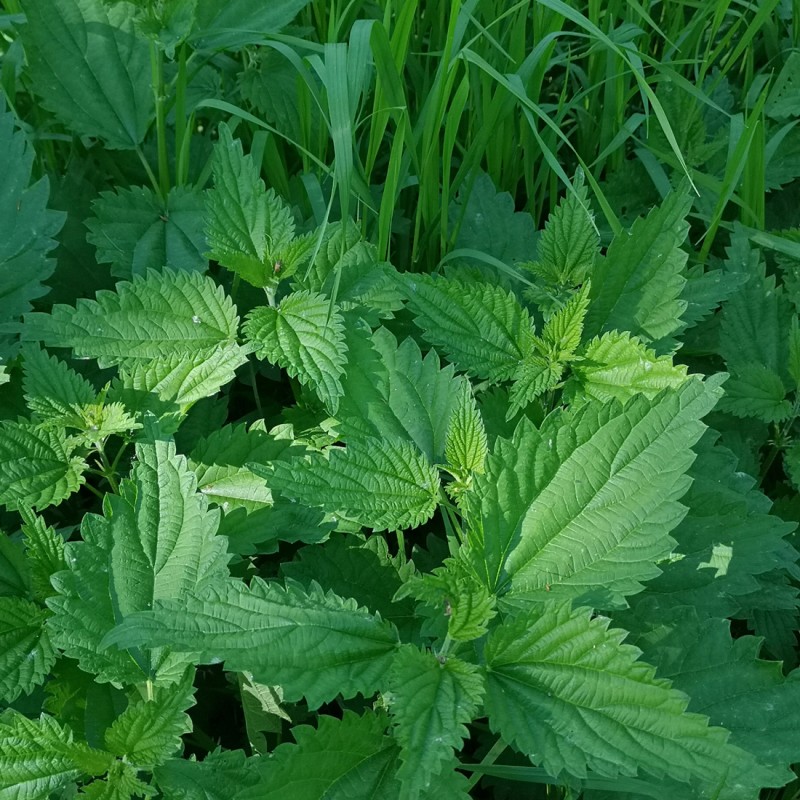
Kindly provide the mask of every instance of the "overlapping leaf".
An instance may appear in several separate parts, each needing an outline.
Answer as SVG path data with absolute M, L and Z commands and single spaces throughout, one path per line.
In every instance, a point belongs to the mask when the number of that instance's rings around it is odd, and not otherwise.
M 205 498 L 195 492 L 196 482 L 183 457 L 176 456 L 174 446 L 165 440 L 137 445 L 137 460 L 130 480 L 122 483 L 120 496 L 107 496 L 104 505 L 105 516 L 85 515 L 81 530 L 84 541 L 67 544 L 68 571 L 58 573 L 52 581 L 59 594 L 47 601 L 54 614 L 48 622 L 54 642 L 73 658 L 78 659 L 82 668 L 97 674 L 98 680 L 129 684 L 152 678 L 168 682 L 181 676 L 187 658 L 162 652 L 104 650 L 99 642 L 120 621 L 160 599 L 183 597 L 200 585 L 222 579 L 227 570 L 224 540 L 215 536 L 218 515 L 208 510 Z
M 394 736 L 402 747 L 400 756 L 402 763 L 397 775 L 404 785 L 404 795 L 412 800 L 426 796 L 433 775 L 438 774 L 444 763 L 452 758 L 453 749 L 460 749 L 467 732 L 466 725 L 476 714 L 484 692 L 484 681 L 476 666 L 455 658 L 448 658 L 443 664 L 431 653 L 426 653 L 413 646 L 405 646 L 395 655 L 388 685 L 393 697 L 392 711 Z
M 179 651 L 195 652 L 201 664 L 225 661 L 228 670 L 251 672 L 256 680 L 283 686 L 285 700 L 296 700 L 304 696 L 313 709 L 341 694 L 345 699 L 360 693 L 369 696 L 379 688 L 398 640 L 394 626 L 358 607 L 356 603 L 324 592 L 316 584 L 307 592 L 295 584 L 280 585 L 255 579 L 249 587 L 238 581 L 217 582 L 182 602 L 158 602 L 152 611 L 131 615 L 105 637 L 104 645 L 160 647 L 166 644 Z
M 552 413 L 538 430 L 525 423 L 519 427 L 511 444 L 499 439 L 485 475 L 477 480 L 476 499 L 468 515 L 470 560 L 491 588 L 544 600 L 547 590 L 573 597 L 601 589 L 607 600 L 639 591 L 642 582 L 659 574 L 654 562 L 668 554 L 674 541 L 668 535 L 686 513 L 678 501 L 690 485 L 685 473 L 695 458 L 690 449 L 704 431 L 700 420 L 713 406 L 720 394 L 720 380 L 709 379 L 705 385 L 696 379 L 651 400 L 641 395 L 622 407 L 614 403 L 586 405 L 576 411 Z
M 310 255 L 310 240 L 306 237 L 295 239 L 295 223 L 289 208 L 272 189 L 267 191 L 251 156 L 243 154 L 241 142 L 233 139 L 230 129 L 224 123 L 219 126 L 219 139 L 214 151 L 214 188 L 207 193 L 206 216 L 206 235 L 210 249 L 209 257 L 231 270 L 256 287 L 274 285 L 283 277 L 291 275 Z
M 339 409 L 340 429 L 345 437 L 351 434 L 398 437 L 414 443 L 432 464 L 443 460 L 449 422 L 465 383 L 464 379 L 455 377 L 453 366 L 441 367 L 437 353 L 432 350 L 423 358 L 418 345 L 410 337 L 398 345 L 392 333 L 382 327 L 372 334 L 367 329 L 347 326 L 348 362 L 342 381 L 344 393 Z
M 634 776 L 640 771 L 656 777 L 668 776 L 682 782 L 723 780 L 744 753 L 727 743 L 728 733 L 721 728 L 710 728 L 706 717 L 686 712 L 688 698 L 663 679 L 656 677 L 654 668 L 637 660 L 640 650 L 622 643 L 625 632 L 607 628 L 608 620 L 592 616 L 588 609 L 570 609 L 570 604 L 546 600 L 535 610 L 495 628 L 486 646 L 487 678 L 486 707 L 492 727 L 554 776 L 567 775 L 585 778 L 588 770 L 604 776 Z
M 268 480 L 272 488 L 307 505 L 320 507 L 375 530 L 392 530 L 419 526 L 433 515 L 438 502 L 439 477 L 437 471 L 413 445 L 402 439 L 360 437 L 351 441 L 346 448 L 334 447 L 324 454 L 316 453 L 288 464 L 278 462 L 269 470 L 254 464 L 250 468 Z
M 166 271 L 160 272 L 150 271 L 146 277 L 134 277 L 133 281 L 119 283 L 115 292 L 99 291 L 96 300 L 79 300 L 75 308 L 62 305 L 55 305 L 50 314 L 34 313 L 26 315 L 24 339 L 39 340 L 52 347 L 70 347 L 76 356 L 97 358 L 103 367 L 128 361 L 159 359 L 185 353 L 189 354 L 233 345 L 237 333 L 238 319 L 233 303 L 212 280 L 194 273 Z
M 33 0 L 26 0 L 21 4 L 27 20 L 22 35 L 34 88 L 47 108 L 54 112 L 69 129 L 80 135 L 100 137 L 110 149 L 133 149 L 142 142 L 153 114 L 154 102 L 150 78 L 150 61 L 147 41 L 135 33 L 131 8 L 128 4 L 117 4 L 109 9 L 101 0 L 55 0 L 45 5 Z
M 422 329 L 425 339 L 445 354 L 459 369 L 477 377 L 498 381 L 510 379 L 519 363 L 531 349 L 533 328 L 529 315 L 514 296 L 501 287 L 488 284 L 413 274 L 398 277 L 408 306 L 415 316 L 415 322 Z
M 224 427 L 201 440 L 191 453 L 189 464 L 197 476 L 199 491 L 226 511 L 241 507 L 249 511 L 273 504 L 272 493 L 262 478 L 253 473 L 246 465 L 251 462 L 262 464 L 267 464 L 279 459 L 286 460 L 302 455 L 306 449 L 296 443 L 285 431 L 267 432 L 262 424 L 254 424 L 249 429 L 242 425 Z
M 115 277 L 129 280 L 135 275 L 145 276 L 149 269 L 161 270 L 164 266 L 178 271 L 204 272 L 209 264 L 203 254 L 207 250 L 203 228 L 204 199 L 201 192 L 189 188 L 177 187 L 171 190 L 163 202 L 150 188 L 134 187 L 113 192 L 103 192 L 92 204 L 93 217 L 85 222 L 90 231 L 86 239 L 97 247 L 97 262 L 111 264 L 111 272 Z
M 591 336 L 612 330 L 627 331 L 647 342 L 663 339 L 678 329 L 687 304 L 681 297 L 684 288 L 687 254 L 680 249 L 689 231 L 685 218 L 692 202 L 687 186 L 668 194 L 662 205 L 649 213 L 647 217 L 636 221 L 630 231 L 618 234 L 609 246 L 606 256 L 598 261 L 593 272 L 591 303 L 586 319 L 586 333 Z
M 138 769 L 151 769 L 156 765 L 163 763 L 181 747 L 181 736 L 192 729 L 191 721 L 185 711 L 194 704 L 193 669 L 189 669 L 180 683 L 174 686 L 157 688 L 152 699 L 131 703 L 106 731 L 104 737 L 106 749 Z
M 299 291 L 286 296 L 277 308 L 266 306 L 256 308 L 249 314 L 244 326 L 244 334 L 255 346 L 256 355 L 286 369 L 288 373 L 313 389 L 332 414 L 336 413 L 343 390 L 341 380 L 347 358 L 347 350 L 343 329 L 344 321 L 336 307 L 331 308 L 330 301 L 321 294 Z
M 44 429 L 30 423 L 2 422 L 0 426 L 0 502 L 10 508 L 28 508 L 41 509 L 61 502 L 79 489 L 84 482 L 83 472 L 87 465 L 81 457 L 72 455 L 76 443 L 67 438 L 63 429 Z
M 34 155 L 26 134 L 16 129 L 15 115 L 7 110 L 3 99 L 0 103 L 0 150 L 4 155 L 5 167 L 0 192 L 0 323 L 8 323 L 30 310 L 32 301 L 46 293 L 48 288 L 42 283 L 53 273 L 54 263 L 47 255 L 58 244 L 54 239 L 64 223 L 65 214 L 47 209 L 49 182 L 45 176 L 30 186 Z M 6 343 L 0 340 L 0 355 L 6 357 L 11 353 Z
M 23 598 L 0 597 L 0 699 L 6 703 L 12 703 L 21 693 L 28 693 L 36 686 L 42 683 L 55 663 L 56 656 L 44 627 L 47 611 Z
M 15 711 L 7 711 L 0 718 L 0 790 L 3 796 L 23 800 L 47 800 L 53 792 L 68 787 L 80 776 L 86 774 L 93 776 L 105 774 L 114 759 L 111 755 L 89 748 L 86 744 L 76 741 L 68 727 L 62 726 L 50 716 L 43 715 L 37 720 L 32 720 Z

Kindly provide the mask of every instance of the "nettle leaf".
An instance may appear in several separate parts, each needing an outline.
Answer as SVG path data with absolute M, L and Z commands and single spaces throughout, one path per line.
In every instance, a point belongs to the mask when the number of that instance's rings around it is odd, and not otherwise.
M 97 248 L 97 262 L 111 264 L 112 276 L 129 280 L 135 275 L 145 276 L 149 269 L 161 270 L 164 266 L 178 271 L 205 272 L 209 264 L 204 255 L 207 248 L 203 228 L 204 197 L 200 191 L 186 187 L 174 187 L 163 202 L 149 187 L 134 187 L 130 189 L 119 188 L 113 192 L 103 192 L 92 204 L 93 216 L 85 222 L 89 230 L 87 240 Z
M 509 392 L 509 405 L 506 415 L 507 420 L 511 419 L 536 398 L 557 386 L 563 374 L 563 365 L 531 352 L 524 358 L 515 371 L 513 377 L 514 383 Z
M 30 591 L 35 600 L 43 601 L 55 593 L 50 582 L 51 574 L 66 568 L 64 553 L 64 541 L 52 527 L 47 526 L 42 518 L 26 509 L 19 509 L 25 521 L 22 527 L 25 545 L 25 562 L 30 574 Z
M 206 350 L 209 356 L 218 349 L 235 345 L 239 319 L 234 304 L 211 279 L 198 274 L 164 270 L 163 272 L 149 271 L 146 277 L 134 277 L 132 282 L 119 282 L 115 292 L 99 291 L 96 300 L 79 299 L 75 308 L 56 304 L 50 314 L 34 313 L 26 315 L 22 339 L 44 341 L 48 347 L 70 347 L 78 358 L 97 358 L 101 367 L 194 354 Z
M 203 0 L 197 7 L 195 27 L 192 33 L 192 41 L 201 49 L 235 49 L 251 43 L 259 43 L 267 36 L 278 32 L 290 23 L 299 12 L 308 4 L 309 0 L 274 0 L 266 5 L 258 0 Z
M 19 542 L 14 541 L 8 536 L 4 534 L 0 536 L 0 596 L 29 596 L 31 585 L 30 565 L 23 549 Z M 25 509 L 20 509 L 21 514 L 32 513 Z
M 343 331 L 344 321 L 338 309 L 324 295 L 303 291 L 286 295 L 277 308 L 262 306 L 250 312 L 243 328 L 244 336 L 254 344 L 256 356 L 283 367 L 292 376 L 314 389 L 321 400 L 332 414 L 336 413 L 343 390 L 340 379 L 344 371 L 347 358 L 347 348 Z
M 482 637 L 487 631 L 489 622 L 496 616 L 495 597 L 466 566 L 464 561 L 448 559 L 442 567 L 435 568 L 431 573 L 410 576 L 394 598 L 398 599 L 410 596 L 439 610 L 447 619 L 447 635 L 454 641 L 471 641 Z
M 205 231 L 210 250 L 208 256 L 256 287 L 273 286 L 282 278 L 293 274 L 310 256 L 311 241 L 309 237 L 295 238 L 295 223 L 290 209 L 271 188 L 268 192 L 259 176 L 260 170 L 250 155 L 244 156 L 240 140 L 234 140 L 229 127 L 223 123 L 219 126 L 219 139 L 214 149 L 213 165 L 214 187 L 206 193 Z
M 348 362 L 342 382 L 344 393 L 339 409 L 339 429 L 344 436 L 398 437 L 414 443 L 432 464 L 443 459 L 448 427 L 461 387 L 465 385 L 464 379 L 455 377 L 453 366 L 441 367 L 437 353 L 431 349 L 423 359 L 419 346 L 410 337 L 398 345 L 393 335 L 383 327 L 372 333 L 367 328 L 348 324 L 347 335 Z
M 23 389 L 27 406 L 33 414 L 41 420 L 55 420 L 71 427 L 83 428 L 83 419 L 80 412 L 81 406 L 91 403 L 95 400 L 96 393 L 91 384 L 62 361 L 48 354 L 38 346 L 26 346 L 24 350 L 23 379 Z
M 556 209 L 549 217 L 538 243 L 538 261 L 524 265 L 549 283 L 559 286 L 573 286 L 583 283 L 592 273 L 599 251 L 600 239 L 591 209 L 582 171 L 576 174 L 572 189 L 559 203 Z
M 415 316 L 415 322 L 422 330 L 425 339 L 445 353 L 457 367 L 471 375 L 497 382 L 511 378 L 519 363 L 531 349 L 533 326 L 528 313 L 514 296 L 501 287 L 483 283 L 467 283 L 457 280 L 433 276 L 402 274 L 398 279 L 409 308 Z
M 586 280 L 582 287 L 569 299 L 565 305 L 550 316 L 543 328 L 541 339 L 541 346 L 555 361 L 566 362 L 572 359 L 581 341 L 585 317 L 589 306 L 589 296 L 591 288 L 591 280 Z
M 460 750 L 463 740 L 469 735 L 466 726 L 476 715 L 484 692 L 484 679 L 477 666 L 452 657 L 442 663 L 431 652 L 423 652 L 413 646 L 404 646 L 395 654 L 389 679 L 394 736 L 401 746 L 401 766 L 397 774 L 404 787 L 404 796 L 413 799 L 426 796 L 432 776 L 440 771 L 444 762 L 452 759 L 453 749 Z
M 674 391 L 665 391 L 652 400 L 639 395 L 623 407 L 615 403 L 586 405 L 574 411 L 557 411 L 548 416 L 538 430 L 523 420 L 510 443 L 499 438 L 484 476 L 476 480 L 476 494 L 468 513 L 470 562 L 494 592 L 512 591 L 511 602 L 519 602 L 519 597 L 545 599 L 549 591 L 575 598 L 598 590 L 608 603 L 640 590 L 642 582 L 660 574 L 655 562 L 669 554 L 674 542 L 668 534 L 686 514 L 678 501 L 691 483 L 684 474 L 695 458 L 690 448 L 705 430 L 700 420 L 714 405 L 721 393 L 719 378 L 709 378 L 705 385 L 695 379 Z
M 247 362 L 248 349 L 234 341 L 211 348 L 201 348 L 188 353 L 173 353 L 153 360 L 124 362 L 121 366 L 118 380 L 113 383 L 110 396 L 119 398 L 125 406 L 135 411 L 152 411 L 159 416 L 159 411 L 184 410 L 199 400 L 214 395 L 223 386 L 234 380 L 236 369 Z
M 260 779 L 257 785 L 237 796 L 237 800 L 274 800 L 288 796 L 295 800 L 316 800 L 321 797 L 401 799 L 401 787 L 396 777 L 398 749 L 393 739 L 385 734 L 387 719 L 382 715 L 369 711 L 360 716 L 345 710 L 342 720 L 326 715 L 318 715 L 316 728 L 307 725 L 295 726 L 291 731 L 296 743 L 279 745 L 260 765 Z
M 371 537 L 364 541 L 354 537 L 335 535 L 325 544 L 300 548 L 294 560 L 281 563 L 281 574 L 308 587 L 316 582 L 342 597 L 353 597 L 359 605 L 379 614 L 381 618 L 395 624 L 404 639 L 413 637 L 419 624 L 412 599 L 402 599 L 397 596 L 405 577 L 414 570 L 411 562 L 401 565 L 389 555 L 386 540 L 382 537 Z
M 182 747 L 181 736 L 193 729 L 186 710 L 195 704 L 193 682 L 195 670 L 189 669 L 178 685 L 167 687 L 156 687 L 152 700 L 132 702 L 106 731 L 104 739 L 106 749 L 138 769 L 149 769 L 163 763 Z
M 687 381 L 687 366 L 673 364 L 672 357 L 667 355 L 659 356 L 638 339 L 625 332 L 611 331 L 590 341 L 572 365 L 572 379 L 565 388 L 565 393 L 568 397 L 579 396 L 604 402 L 614 399 L 624 402 L 638 394 L 652 398 L 666 388 L 677 389 Z
M 743 748 L 755 758 L 745 759 L 735 781 L 747 783 L 755 793 L 763 786 L 780 786 L 794 779 L 789 767 L 800 758 L 800 734 L 794 721 L 795 711 L 800 701 L 800 683 L 795 672 L 784 678 L 780 663 L 758 659 L 760 640 L 752 635 L 731 639 L 729 621 L 721 619 L 699 619 L 694 609 L 684 609 L 673 621 L 660 625 L 658 631 L 640 638 L 637 643 L 644 651 L 644 657 L 658 668 L 659 675 L 673 682 L 674 686 L 689 695 L 689 710 L 707 715 L 712 723 L 723 726 L 731 733 L 731 743 Z
M 114 761 L 111 766 L 105 779 L 96 780 L 84 787 L 79 797 L 85 797 L 91 800 L 137 800 L 141 797 L 146 797 L 152 793 L 151 786 L 138 779 L 136 769 L 130 765 L 120 761 Z
M 611 330 L 627 331 L 647 342 L 661 340 L 678 329 L 687 304 L 681 297 L 686 282 L 685 271 L 687 255 L 681 248 L 689 229 L 686 217 L 692 203 L 688 186 L 684 185 L 668 195 L 659 207 L 654 209 L 644 218 L 637 219 L 629 231 L 623 231 L 613 239 L 604 258 L 598 259 L 592 278 L 591 303 L 585 322 L 585 332 L 592 337 Z
M 196 492 L 196 480 L 182 456 L 177 456 L 172 442 L 158 441 L 136 445 L 136 461 L 129 480 L 122 482 L 119 495 L 107 495 L 104 502 L 104 518 L 90 513 L 84 517 L 81 529 L 83 540 L 65 545 L 69 570 L 55 575 L 52 581 L 59 594 L 46 602 L 54 613 L 48 623 L 55 644 L 80 663 L 81 668 L 97 674 L 97 680 L 131 684 L 147 679 L 168 683 L 181 677 L 188 658 L 160 651 L 155 652 L 106 650 L 100 645 L 103 638 L 117 623 L 138 611 L 151 608 L 156 599 L 182 598 L 199 585 L 222 579 L 226 572 L 225 539 L 215 536 L 219 514 L 208 510 L 206 498 Z
M 1 422 L 0 430 L 0 502 L 10 509 L 23 508 L 41 509 L 58 504 L 78 490 L 85 481 L 83 473 L 88 466 L 80 456 L 73 456 L 74 444 L 61 429 L 48 430 L 26 422 Z
M 245 465 L 251 462 L 266 464 L 278 460 L 289 460 L 303 455 L 306 448 L 297 443 L 285 430 L 277 429 L 269 434 L 261 423 L 254 423 L 249 429 L 244 425 L 228 425 L 201 439 L 190 454 L 189 465 L 197 477 L 199 490 L 211 501 L 222 507 L 225 512 L 237 508 L 243 508 L 249 512 L 273 504 L 272 492 L 262 479 Z
M 351 440 L 346 448 L 334 447 L 323 453 L 312 453 L 304 459 L 285 464 L 279 462 L 267 468 L 253 463 L 250 468 L 267 479 L 270 486 L 285 495 L 307 505 L 320 507 L 374 530 L 398 530 L 421 525 L 432 516 L 437 506 L 439 486 L 438 472 L 412 444 L 396 438 L 359 437 Z
M 604 777 L 634 776 L 640 771 L 658 777 L 667 776 L 683 782 L 721 780 L 744 754 L 727 743 L 727 730 L 709 727 L 707 717 L 685 712 L 688 698 L 664 679 L 656 677 L 654 668 L 637 660 L 641 651 L 622 642 L 626 632 L 607 628 L 609 621 L 581 608 L 572 610 L 569 604 L 546 599 L 535 610 L 494 628 L 486 645 L 486 705 L 491 727 L 555 777 L 564 774 L 584 778 L 589 770 Z
M 528 214 L 516 211 L 513 197 L 507 192 L 497 192 L 490 176 L 480 172 L 472 185 L 469 195 L 465 199 L 462 194 L 451 203 L 448 215 L 451 230 L 458 226 L 458 235 L 455 244 L 456 248 L 472 249 L 491 255 L 507 264 L 513 264 L 531 259 L 536 250 L 537 235 L 532 217 Z
M 100 137 L 111 149 L 133 149 L 142 142 L 153 115 L 154 100 L 150 77 L 149 49 L 147 41 L 136 34 L 133 24 L 133 6 L 121 2 L 110 9 L 99 0 L 54 0 L 45 6 L 32 0 L 24 0 L 22 6 L 27 22 L 21 32 L 34 89 L 42 99 L 44 106 L 55 113 L 68 129 L 82 136 Z
M 314 585 L 307 591 L 292 583 L 282 586 L 255 578 L 249 587 L 238 581 L 219 581 L 181 602 L 157 602 L 152 611 L 136 614 L 125 620 L 106 636 L 103 645 L 169 647 L 175 650 L 193 652 L 194 663 L 217 663 L 224 660 L 229 671 L 250 671 L 258 682 L 281 685 L 287 702 L 305 697 L 312 709 L 341 695 L 346 699 L 360 693 L 368 697 L 381 687 L 384 676 L 398 643 L 395 626 L 358 607 L 355 601 L 343 599 Z
M 156 782 L 165 800 L 230 800 L 232 785 L 242 792 L 260 782 L 258 768 L 261 764 L 261 758 L 247 758 L 241 750 L 215 750 L 207 755 L 202 762 L 177 758 L 169 760 L 154 769 Z
M 736 367 L 725 387 L 725 394 L 719 403 L 719 409 L 741 418 L 756 418 L 766 422 L 778 422 L 787 418 L 792 414 L 792 404 L 786 397 L 786 390 L 779 374 L 762 364 L 751 363 Z
M 789 344 L 791 336 L 792 312 L 791 305 L 783 292 L 775 287 L 775 276 L 765 277 L 763 263 L 743 287 L 723 306 L 718 350 L 732 373 L 740 373 L 745 369 L 758 368 L 770 370 L 788 381 Z
M 463 478 L 473 473 L 482 473 L 488 452 L 488 447 L 486 431 L 470 385 L 467 381 L 463 381 L 456 396 L 456 404 L 452 412 L 447 429 L 445 444 L 445 455 L 448 465 L 458 476 Z
M 641 602 L 646 618 L 666 619 L 671 608 L 682 606 L 694 606 L 704 615 L 721 617 L 732 616 L 739 610 L 742 596 L 760 590 L 755 576 L 768 574 L 776 568 L 796 562 L 797 554 L 786 538 L 796 526 L 769 513 L 772 502 L 755 487 L 755 479 L 741 471 L 733 452 L 715 443 L 718 434 L 708 431 L 694 448 L 698 455 L 688 474 L 693 482 L 681 501 L 688 509 L 686 516 L 672 534 L 676 541 L 675 552 L 680 557 L 661 564 L 662 574 L 649 582 L 646 593 L 629 599 L 635 610 Z M 626 628 L 631 624 L 627 616 L 623 620 Z
M 22 693 L 30 693 L 34 687 L 43 683 L 56 661 L 56 656 L 44 626 L 47 611 L 24 598 L 0 597 L 0 699 L 6 703 L 11 703 Z
M 114 759 L 112 755 L 90 748 L 85 744 L 74 740 L 72 731 L 47 715 L 43 715 L 37 720 L 32 720 L 15 711 L 8 711 L 0 716 L 0 791 L 5 797 L 29 800 L 47 800 L 51 793 L 70 786 L 80 776 L 86 774 L 93 776 L 105 774 Z
M 49 182 L 46 176 L 30 186 L 35 153 L 26 135 L 16 128 L 15 114 L 7 110 L 4 98 L 0 103 L 0 150 L 4 155 L 3 181 L 0 187 L 0 323 L 10 322 L 30 310 L 32 301 L 47 293 L 48 289 L 43 283 L 53 272 L 55 262 L 46 256 L 57 246 L 56 237 L 63 225 L 66 217 L 64 213 L 47 209 Z M 11 355 L 4 343 L 0 340 L 1 353 L 5 356 Z

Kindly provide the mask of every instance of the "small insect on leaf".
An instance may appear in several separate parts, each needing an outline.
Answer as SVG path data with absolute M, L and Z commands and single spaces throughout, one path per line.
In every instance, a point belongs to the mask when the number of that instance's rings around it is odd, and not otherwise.
M 280 260 L 276 260 L 273 266 L 273 271 L 276 275 L 280 273 L 283 267 L 283 262 Z

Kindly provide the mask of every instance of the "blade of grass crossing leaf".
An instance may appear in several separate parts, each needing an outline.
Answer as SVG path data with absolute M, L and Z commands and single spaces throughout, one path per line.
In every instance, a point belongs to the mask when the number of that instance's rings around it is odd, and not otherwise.
M 733 139 L 737 128 L 734 124 L 736 117 L 732 120 L 731 131 L 731 142 L 723 184 L 714 209 L 699 255 L 700 261 L 705 261 L 711 249 L 725 209 L 738 184 L 746 165 L 750 150 L 754 141 L 757 127 L 761 122 L 761 116 L 768 92 L 764 89 L 761 94 L 756 104 L 748 116 L 737 139 Z
M 378 257 L 383 260 L 390 260 L 390 249 L 392 222 L 398 194 L 405 144 L 406 128 L 401 126 L 397 130 L 392 141 L 389 163 L 381 201 L 378 222 Z

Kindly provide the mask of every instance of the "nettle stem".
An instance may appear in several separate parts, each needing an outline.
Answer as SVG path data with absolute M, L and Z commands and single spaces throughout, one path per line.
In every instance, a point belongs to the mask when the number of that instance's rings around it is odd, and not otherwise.
M 166 133 L 165 86 L 163 72 L 163 53 L 153 41 L 150 42 L 150 50 L 152 82 L 155 101 L 158 160 L 158 185 L 162 198 L 165 202 L 170 186 Z

